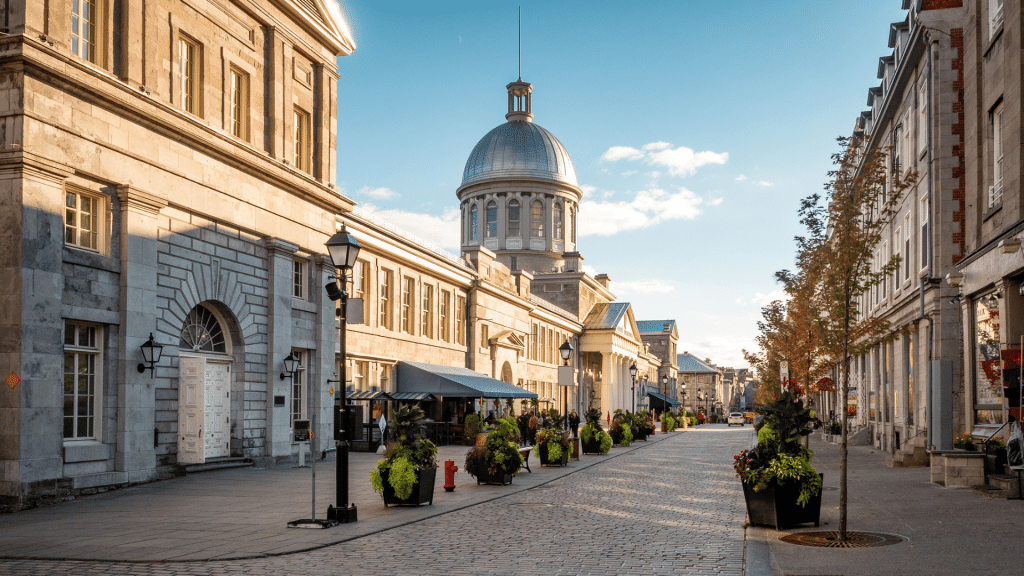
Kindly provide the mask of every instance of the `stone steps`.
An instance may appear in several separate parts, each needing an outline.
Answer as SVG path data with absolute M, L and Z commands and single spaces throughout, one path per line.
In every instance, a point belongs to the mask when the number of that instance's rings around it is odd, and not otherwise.
M 252 461 L 248 459 L 239 457 L 224 458 L 212 459 L 202 464 L 187 464 L 181 466 L 185 475 L 189 475 L 216 470 L 251 467 L 253 466 Z
M 897 451 L 893 457 L 886 459 L 886 465 L 890 468 L 924 466 L 928 466 L 930 459 L 924 446 L 913 445 L 907 449 L 901 449 Z

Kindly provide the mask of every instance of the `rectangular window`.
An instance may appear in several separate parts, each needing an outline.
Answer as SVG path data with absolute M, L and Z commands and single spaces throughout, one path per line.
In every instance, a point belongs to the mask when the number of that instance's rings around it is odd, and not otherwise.
M 482 323 L 480 329 L 480 348 L 489 348 L 489 326 Z
M 306 263 L 301 260 L 293 260 L 292 282 L 293 284 L 292 296 L 295 298 L 304 300 L 306 297 Z
M 895 232 L 893 249 L 894 251 L 894 256 L 901 257 L 901 260 L 893 272 L 893 293 L 899 291 L 900 287 L 900 272 L 901 268 L 905 263 L 905 258 L 902 258 L 900 251 L 902 245 L 901 240 L 902 240 L 901 229 L 897 228 Z
M 538 326 L 534 323 L 532 326 L 532 332 L 530 340 L 530 359 L 536 361 L 538 358 Z
M 310 137 L 311 133 L 310 116 L 307 112 L 295 107 L 293 118 L 294 128 L 294 166 L 298 169 L 304 172 L 311 173 L 311 142 Z
M 353 392 L 364 391 L 368 390 L 368 381 L 367 377 L 368 373 L 368 361 L 354 360 L 351 363 L 351 379 Z
M 912 233 L 911 222 L 911 216 L 909 212 L 904 216 L 904 225 L 903 229 L 906 233 L 904 237 L 904 280 L 908 280 L 910 277 L 912 255 L 911 248 Z
M 883 243 L 882 248 L 882 267 L 889 265 L 889 252 L 887 243 Z M 882 278 L 881 283 L 881 292 L 880 296 L 883 301 L 886 297 L 887 288 L 888 280 L 888 274 Z
M 244 140 L 248 139 L 249 91 L 249 82 L 248 75 L 232 67 L 229 73 L 229 100 L 230 104 L 228 124 L 230 132 L 234 137 Z
M 421 301 L 421 335 L 427 338 L 433 338 L 433 287 L 424 283 L 422 287 Z
M 929 217 L 928 210 L 928 201 L 927 196 L 923 196 L 920 200 L 919 214 L 920 230 L 919 243 L 920 241 L 920 254 L 921 268 L 926 268 L 928 265 L 928 221 Z
M 95 251 L 101 250 L 100 233 L 103 223 L 103 202 L 100 198 L 77 191 L 69 189 L 66 191 L 65 222 L 65 244 Z
M 179 98 L 179 107 L 186 112 L 198 115 L 198 94 L 196 90 L 199 85 L 198 81 L 200 49 L 197 42 L 180 36 L 178 47 L 178 57 L 177 70 Z
M 401 313 L 401 318 L 400 331 L 412 334 L 412 329 L 411 325 L 413 310 L 413 299 L 415 291 L 415 280 L 412 278 L 404 278 L 402 290 Z
M 973 302 L 974 328 L 974 348 L 973 359 L 975 424 L 1001 424 L 1003 420 L 1003 385 L 1001 367 L 1000 326 L 999 299 L 994 291 L 976 298 Z
M 449 291 L 443 290 L 442 289 L 439 306 L 439 325 L 440 339 L 445 342 L 450 342 L 449 316 L 450 312 L 449 311 L 451 295 Z
M 543 203 L 539 200 L 534 200 L 531 206 L 531 237 L 536 238 L 544 238 L 544 208 Z
M 520 202 L 517 200 L 511 200 L 508 205 L 508 213 L 507 226 L 508 230 L 507 237 L 520 237 L 520 227 L 521 217 Z
M 291 353 L 299 359 L 296 365 L 296 371 L 293 376 L 291 386 L 292 391 L 290 413 L 290 424 L 293 428 L 295 420 L 308 420 L 307 409 L 308 395 L 305 389 L 306 351 L 293 349 Z
M 909 109 L 904 115 L 903 126 L 904 126 L 902 147 L 904 164 L 903 169 L 904 172 L 909 172 L 914 166 L 912 154 L 911 138 L 912 132 L 912 116 Z
M 455 301 L 455 308 L 454 312 L 456 337 L 458 344 L 463 345 L 465 344 L 465 340 L 464 317 L 466 305 L 464 296 L 457 295 Z
M 367 323 L 369 319 L 366 317 L 367 303 L 366 291 L 368 284 L 368 263 L 362 260 L 357 260 L 353 268 L 352 277 L 352 298 L 358 298 L 363 300 L 363 305 L 364 323 Z
M 100 330 L 95 326 L 69 321 L 65 323 L 64 344 L 63 438 L 68 439 L 97 439 L 98 432 L 96 427 L 100 394 L 98 387 L 100 380 L 99 369 L 101 365 L 100 358 Z
M 1002 140 L 1003 132 L 1003 104 L 1001 101 L 992 111 L 990 120 L 991 124 L 991 132 L 993 140 L 992 149 L 992 184 L 989 189 L 989 193 L 988 204 L 989 208 L 1001 203 L 1001 198 L 1003 186 L 1002 178 L 1003 174 L 1003 144 Z
M 1003 7 L 1003 0 L 989 0 L 988 4 L 989 10 L 989 38 L 991 39 L 1000 28 L 1002 26 L 1004 18 Z
M 379 326 L 389 330 L 393 330 L 393 321 L 391 301 L 392 299 L 392 271 L 383 269 L 379 273 L 379 307 L 378 316 Z
M 96 9 L 96 0 L 72 0 L 71 46 L 73 54 L 87 61 L 95 63 L 96 59 L 96 47 L 95 43 L 97 14 Z
M 923 154 L 926 151 L 928 143 L 927 126 L 928 104 L 927 99 L 927 83 L 922 83 L 919 89 L 918 100 L 918 111 L 917 134 L 919 154 Z

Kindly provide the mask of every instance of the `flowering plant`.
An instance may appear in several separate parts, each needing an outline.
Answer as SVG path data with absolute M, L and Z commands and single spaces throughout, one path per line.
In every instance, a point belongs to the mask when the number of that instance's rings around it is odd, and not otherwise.
M 973 438 L 970 432 L 967 432 L 955 437 L 953 443 L 955 448 L 965 448 L 969 445 L 973 445 Z
M 984 443 L 987 449 L 992 450 L 997 450 L 1002 448 L 1006 448 L 1006 443 L 998 436 L 993 436 Z

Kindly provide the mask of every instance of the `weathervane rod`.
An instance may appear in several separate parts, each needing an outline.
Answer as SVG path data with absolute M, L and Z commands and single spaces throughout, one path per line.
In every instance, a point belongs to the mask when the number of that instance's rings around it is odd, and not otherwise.
M 521 80 L 521 4 L 519 7 L 519 24 L 518 28 L 519 32 L 518 53 L 518 74 L 520 82 Z

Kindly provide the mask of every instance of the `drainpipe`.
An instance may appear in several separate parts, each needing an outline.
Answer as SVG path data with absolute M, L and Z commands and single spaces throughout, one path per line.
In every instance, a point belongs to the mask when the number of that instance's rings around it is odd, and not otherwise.
M 928 44 L 926 68 L 925 74 L 927 79 L 926 96 L 928 102 L 926 119 L 927 157 L 927 208 L 929 215 L 926 232 L 927 245 L 928 279 L 929 284 L 934 280 L 934 230 L 933 189 L 934 172 L 933 167 L 933 132 L 934 80 L 933 54 L 936 44 L 925 29 L 924 35 Z M 922 280 L 920 291 L 920 316 L 927 321 L 927 382 L 925 388 L 927 396 L 925 400 L 927 435 L 930 440 L 934 431 L 933 421 L 934 411 L 932 404 L 934 379 L 933 369 L 934 347 L 934 322 L 932 316 L 925 313 L 925 281 Z M 927 449 L 932 449 L 933 444 L 929 440 Z M 941 286 L 939 302 L 941 308 Z

